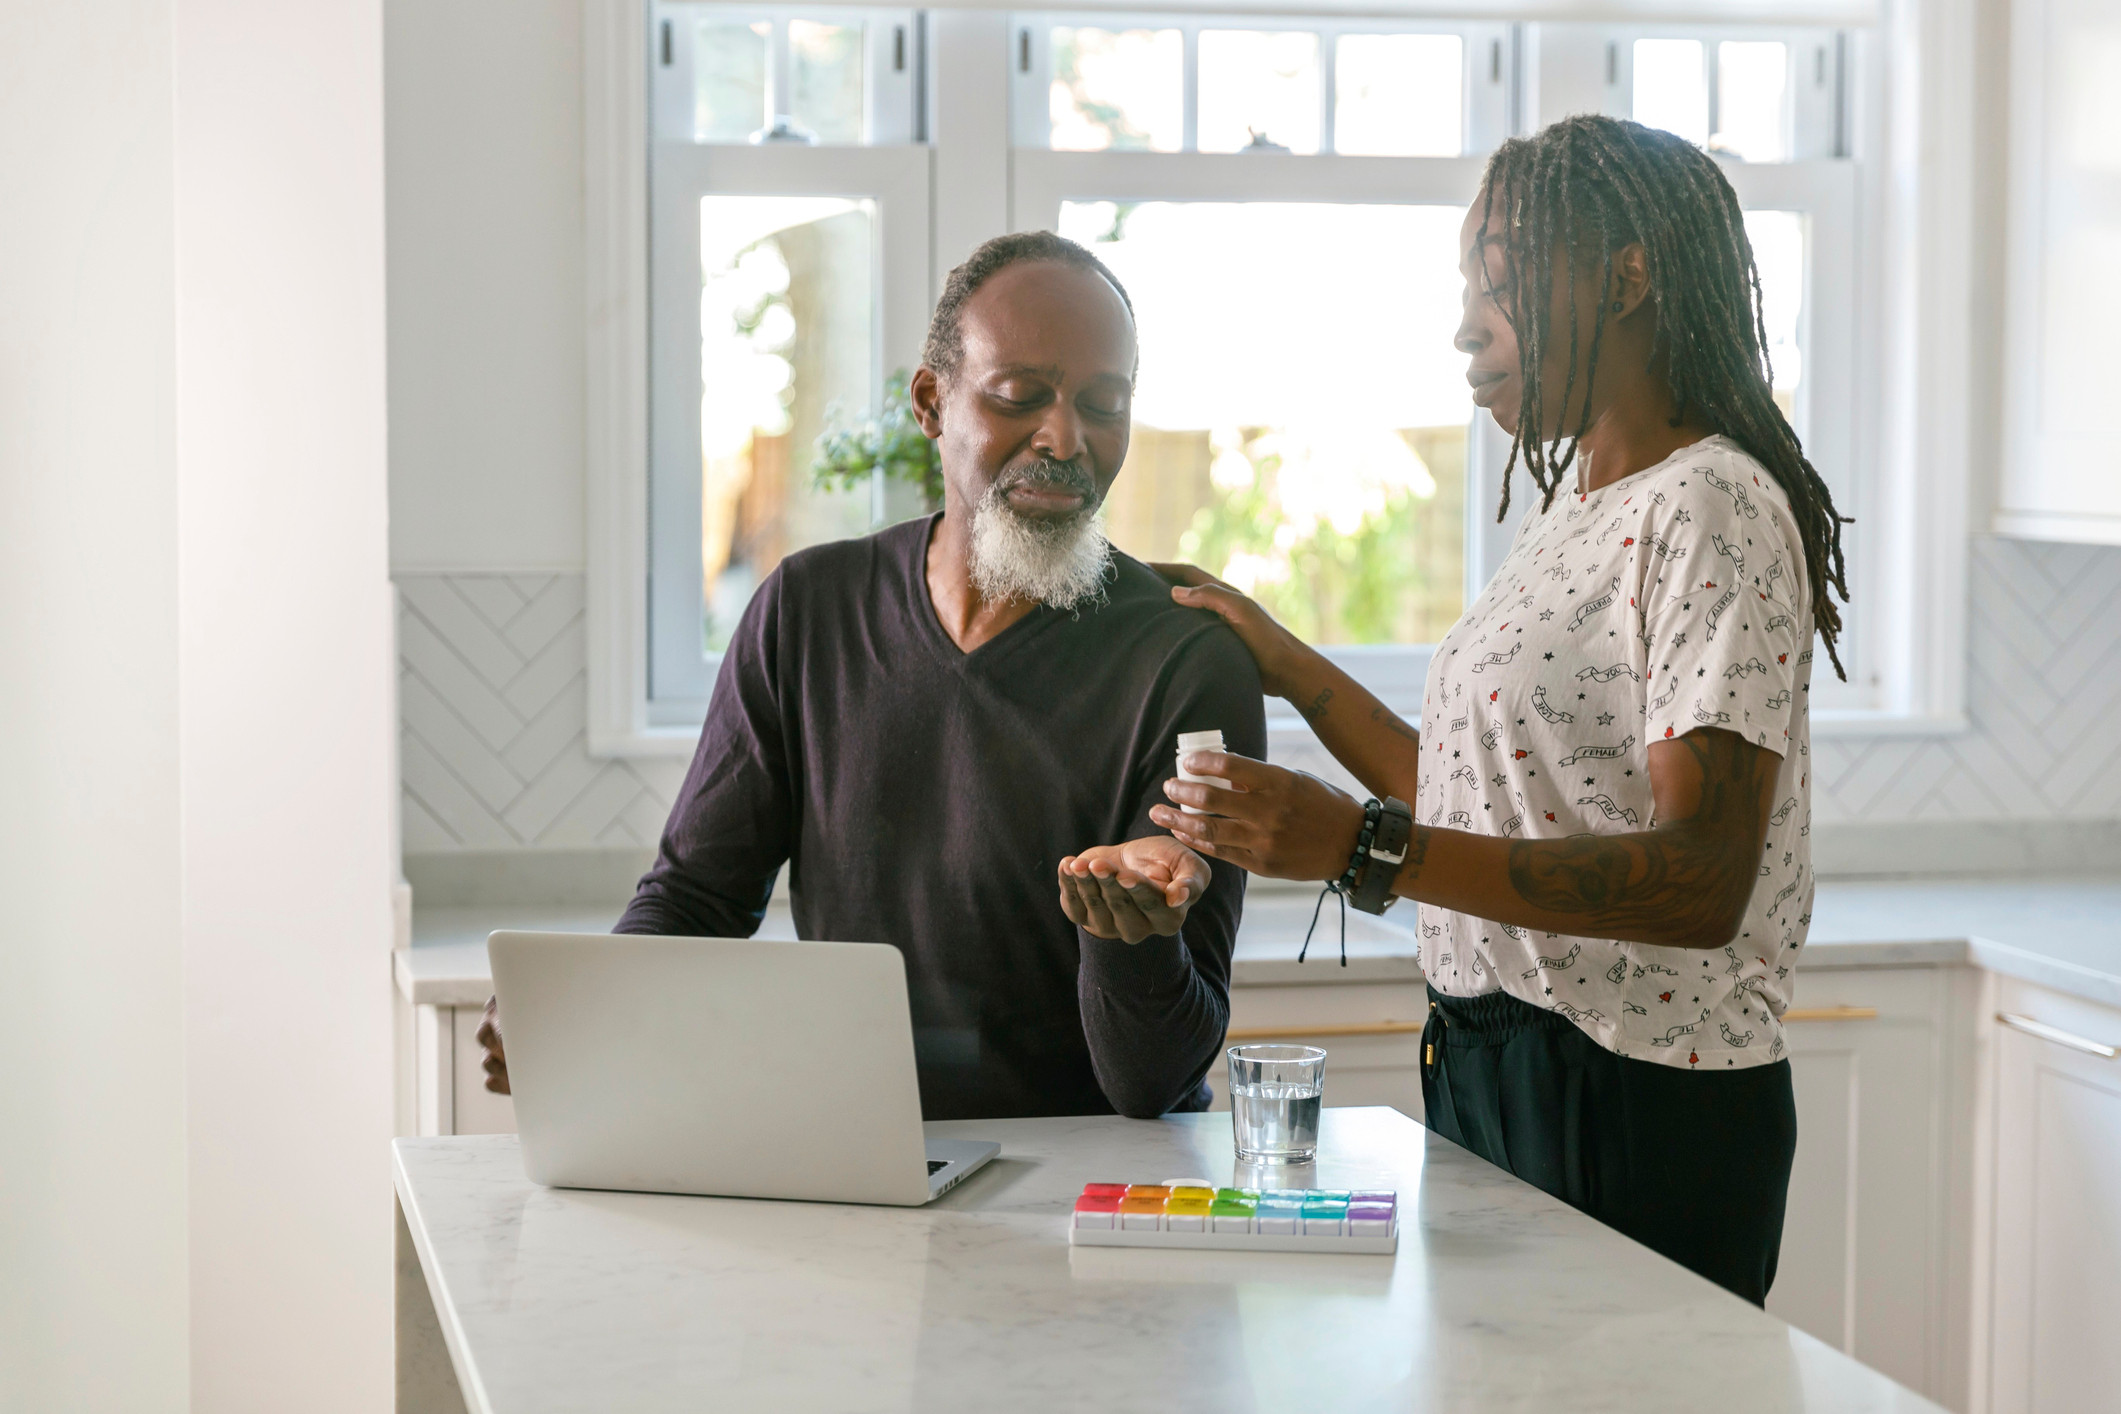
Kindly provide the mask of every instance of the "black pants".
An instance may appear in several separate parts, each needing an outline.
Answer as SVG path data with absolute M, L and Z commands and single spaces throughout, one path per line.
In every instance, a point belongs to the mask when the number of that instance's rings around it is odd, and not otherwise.
M 1423 1090 L 1429 1128 L 1753 1303 L 1762 1304 L 1775 1275 L 1797 1134 L 1789 1061 L 1741 1070 L 1695 1072 L 1614 1055 L 1560 1016 L 1501 993 L 1454 999 L 1431 990 L 1430 1017 L 1423 1033 Z

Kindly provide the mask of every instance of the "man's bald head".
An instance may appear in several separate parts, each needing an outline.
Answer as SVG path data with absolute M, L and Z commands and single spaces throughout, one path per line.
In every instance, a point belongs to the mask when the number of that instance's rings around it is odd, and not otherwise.
M 1108 268 L 1084 246 L 1044 230 L 1003 235 L 985 242 L 964 262 L 950 272 L 932 318 L 921 362 L 945 380 L 956 372 L 964 355 L 962 307 L 981 286 L 1004 269 L 1027 262 L 1052 262 L 1096 274 L 1117 293 L 1131 320 L 1134 311 L 1124 288 Z

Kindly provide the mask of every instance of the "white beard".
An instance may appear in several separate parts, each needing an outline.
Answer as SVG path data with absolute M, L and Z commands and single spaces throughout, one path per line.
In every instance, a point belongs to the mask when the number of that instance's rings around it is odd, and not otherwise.
M 1111 547 L 1105 535 L 1102 512 L 1092 510 L 1061 522 L 1039 521 L 1020 516 L 1008 505 L 1004 489 L 996 484 L 976 505 L 972 519 L 971 570 L 973 583 L 983 597 L 1000 600 L 1027 600 L 1067 611 L 1101 597 L 1110 568 Z

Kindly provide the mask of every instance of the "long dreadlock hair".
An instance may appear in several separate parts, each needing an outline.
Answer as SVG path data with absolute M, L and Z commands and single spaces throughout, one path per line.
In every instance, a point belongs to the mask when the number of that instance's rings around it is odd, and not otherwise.
M 1691 413 L 1729 438 L 1769 471 L 1788 499 L 1800 533 L 1817 626 L 1836 672 L 1846 679 L 1836 648 L 1843 618 L 1828 589 L 1848 601 L 1841 514 L 1774 399 L 1759 280 L 1739 201 L 1713 157 L 1680 137 L 1629 121 L 1586 114 L 1501 144 L 1487 164 L 1477 251 L 1496 230 L 1507 270 L 1503 307 L 1519 342 L 1522 404 L 1497 521 L 1510 507 L 1510 473 L 1521 460 L 1542 494 L 1542 511 L 1550 505 L 1587 429 L 1616 253 L 1633 242 L 1642 244 L 1657 322 L 1655 349 L 1664 355 L 1667 383 L 1679 411 L 1673 425 Z M 1547 345 L 1557 255 L 1567 267 L 1569 357 L 1558 405 L 1565 414 L 1574 403 L 1578 371 L 1577 282 L 1594 257 L 1602 259 L 1596 317 L 1582 369 L 1582 412 L 1575 425 L 1547 443 L 1541 370 Z

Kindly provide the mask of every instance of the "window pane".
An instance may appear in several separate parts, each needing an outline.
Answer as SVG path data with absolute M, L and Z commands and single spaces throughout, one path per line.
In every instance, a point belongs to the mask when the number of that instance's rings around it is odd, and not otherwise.
M 1335 149 L 1344 155 L 1459 156 L 1463 151 L 1463 45 L 1459 35 L 1342 35 L 1335 48 Z
M 1796 401 L 1805 369 L 1799 340 L 1805 281 L 1805 217 L 1799 212 L 1759 210 L 1745 212 L 1746 225 L 1761 283 L 1762 307 L 1774 380 L 1774 398 L 1794 424 Z M 1805 428 L 1797 428 L 1801 438 Z
M 1717 130 L 1710 142 L 1711 150 L 1752 162 L 1779 162 L 1789 160 L 1787 129 L 1788 50 L 1782 42 L 1725 42 L 1718 44 Z
M 697 24 L 694 48 L 695 101 L 694 138 L 701 142 L 728 143 L 744 142 L 766 123 L 767 62 L 771 27 L 768 22 L 746 23 L 702 18 Z
M 823 492 L 811 488 L 810 453 L 833 405 L 864 410 L 874 406 L 873 263 L 875 215 L 873 202 L 841 198 L 712 196 L 701 199 L 702 532 L 706 652 L 721 652 L 756 587 L 789 551 L 868 531 L 871 500 L 866 492 Z
M 1648 126 L 1668 130 L 1696 144 L 1706 144 L 1709 133 L 1708 98 L 1704 68 L 1704 46 L 1699 40 L 1643 39 L 1633 44 L 1633 119 Z
M 1057 150 L 1129 150 L 1180 151 L 1183 138 L 1183 39 L 1179 30 L 1132 30 L 1117 32 L 1095 28 L 1057 27 L 1051 33 L 1053 76 L 1049 99 L 1052 147 Z
M 1062 207 L 1060 233 L 1092 245 L 1125 284 L 1136 307 L 1142 354 L 1130 456 L 1105 505 L 1109 532 L 1117 545 L 1140 558 L 1191 558 L 1259 596 L 1285 623 L 1311 641 L 1329 643 L 1433 643 L 1462 610 L 1465 441 L 1472 407 L 1453 336 L 1459 317 L 1458 208 L 1422 206 L 1069 202 Z
M 828 24 L 792 19 L 788 26 L 791 92 L 787 113 L 821 143 L 860 144 L 863 134 L 863 26 Z
M 1197 145 L 1202 152 L 1234 152 L 1250 148 L 1312 154 L 1320 148 L 1321 80 L 1318 36 L 1311 33 L 1206 30 L 1199 35 Z

